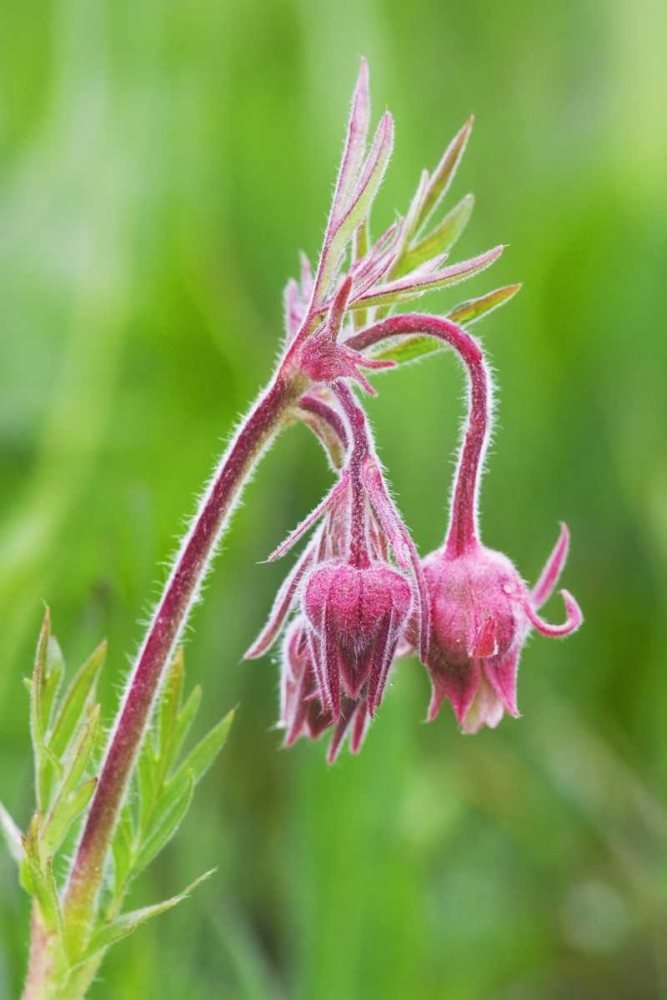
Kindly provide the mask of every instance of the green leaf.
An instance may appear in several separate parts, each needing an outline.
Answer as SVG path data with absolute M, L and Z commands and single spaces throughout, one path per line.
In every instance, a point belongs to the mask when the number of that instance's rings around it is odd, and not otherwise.
M 159 791 L 160 785 L 158 778 L 157 763 L 153 741 L 149 732 L 143 742 L 136 767 L 136 778 L 138 790 L 139 810 L 139 830 L 145 833 Z
M 72 823 L 81 815 L 91 799 L 97 784 L 97 777 L 92 777 L 81 783 L 68 797 L 58 800 L 44 827 L 43 840 L 43 851 L 47 854 L 53 856 L 62 844 Z
M 198 685 L 192 690 L 178 716 L 177 722 L 174 730 L 172 754 L 172 760 L 176 760 L 180 750 L 188 734 L 201 703 L 202 691 L 201 687 Z
M 462 303 L 446 314 L 446 318 L 463 326 L 472 324 L 509 301 L 521 288 L 520 283 L 497 289 L 479 298 Z M 409 363 L 447 347 L 444 342 L 431 337 L 415 335 L 388 346 L 372 355 L 373 360 L 392 360 L 399 364 Z
M 21 881 L 23 886 L 36 900 L 45 929 L 53 932 L 62 930 L 62 917 L 55 880 L 52 867 L 51 858 L 41 859 L 40 850 L 40 814 L 35 814 L 32 819 L 27 834 L 23 839 L 24 855 L 21 866 Z
M 94 690 L 99 673 L 104 663 L 107 650 L 107 642 L 102 642 L 79 669 L 70 684 L 57 712 L 49 742 L 49 748 L 58 759 L 64 754 L 82 717 L 86 704 L 94 695 Z
M 40 632 L 35 657 L 31 688 L 32 696 L 33 720 L 35 733 L 40 747 L 46 728 L 46 721 L 44 709 L 44 693 L 46 685 L 47 671 L 47 660 L 50 635 L 50 610 L 47 606 Z
M 53 854 L 61 844 L 71 824 L 84 808 L 93 793 L 96 779 L 79 784 L 90 761 L 99 728 L 100 708 L 98 704 L 88 710 L 87 717 L 81 725 L 65 761 L 62 778 L 53 803 L 44 824 L 44 851 L 48 854 Z
M 158 711 L 157 740 L 157 750 L 158 756 L 163 766 L 168 766 L 173 758 L 173 744 L 175 731 L 182 702 L 184 679 L 184 659 L 181 647 L 174 657 L 161 694 Z
M 211 876 L 214 870 L 207 872 L 192 883 L 180 894 L 160 903 L 123 914 L 107 922 L 94 933 L 89 946 L 80 963 L 85 963 L 100 953 L 123 939 L 152 918 L 168 911 L 180 903 L 197 888 L 200 884 Z
M 513 284 L 492 291 L 483 296 L 461 303 L 448 313 L 448 318 L 462 326 L 470 325 L 506 303 L 516 295 L 521 288 L 521 284 Z
M 474 205 L 474 195 L 468 194 L 455 206 L 426 238 L 406 251 L 401 260 L 399 268 L 395 271 L 395 276 L 400 276 L 408 273 L 427 261 L 451 249 L 460 237 L 464 230 L 471 216 Z
M 24 856 L 24 852 L 22 840 L 22 834 L 9 813 L 0 801 L 0 827 L 11 856 L 19 865 L 22 861 Z
M 198 783 L 213 763 L 225 744 L 235 713 L 233 709 L 196 745 L 166 784 L 164 794 L 174 800 L 179 799 L 191 776 L 194 784 Z
M 446 194 L 452 182 L 465 150 L 475 118 L 470 117 L 448 146 L 430 180 L 419 212 L 416 217 L 415 232 L 419 231 L 426 223 Z
M 133 874 L 138 874 L 157 856 L 172 838 L 185 817 L 191 803 L 194 790 L 194 779 L 191 772 L 178 797 L 165 796 L 164 804 L 159 804 L 152 817 L 150 830 L 143 840 L 139 851 L 132 865 Z
M 45 733 L 48 729 L 51 719 L 52 711 L 64 672 L 64 659 L 59 645 L 55 637 L 50 635 L 48 639 L 42 705 L 44 719 Z
M 46 727 L 44 701 L 48 647 L 50 635 L 50 611 L 47 606 L 41 628 L 36 651 L 32 678 L 29 685 L 30 697 L 30 726 L 35 766 L 35 778 L 37 803 L 38 809 L 42 809 L 48 798 L 48 776 L 43 751 L 43 744 Z
M 82 777 L 90 760 L 92 751 L 95 744 L 99 726 L 100 712 L 100 705 L 95 705 L 88 709 L 87 716 L 76 735 L 71 750 L 68 754 L 61 787 L 59 795 L 68 796 L 72 793 Z
M 132 866 L 134 853 L 135 833 L 133 816 L 131 807 L 127 804 L 122 810 L 112 844 L 112 851 L 114 863 L 114 896 L 120 896 Z

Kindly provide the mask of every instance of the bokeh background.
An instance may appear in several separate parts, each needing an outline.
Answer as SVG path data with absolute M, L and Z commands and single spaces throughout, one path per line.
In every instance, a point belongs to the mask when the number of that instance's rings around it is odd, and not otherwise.
M 106 635 L 112 649 L 103 689 L 108 718 L 180 525 L 233 424 L 270 371 L 281 329 L 281 290 L 301 248 L 314 255 L 322 233 L 349 97 L 362 53 L 370 59 L 375 110 L 393 109 L 397 130 L 396 153 L 375 214 L 378 226 L 406 207 L 422 166 L 434 166 L 446 142 L 472 111 L 478 122 L 452 195 L 476 192 L 477 209 L 459 250 L 470 255 L 502 241 L 511 245 L 501 261 L 457 299 L 514 280 L 526 283 L 519 298 L 479 326 L 500 381 L 499 426 L 484 488 L 483 536 L 534 579 L 565 518 L 574 538 L 566 580 L 587 613 L 586 628 L 565 643 L 535 639 L 524 655 L 520 683 L 522 718 L 470 739 L 458 734 L 451 712 L 425 727 L 428 680 L 415 660 L 403 663 L 361 756 L 327 769 L 322 745 L 278 750 L 275 664 L 241 662 L 286 567 L 258 563 L 325 491 L 331 478 L 315 442 L 300 428 L 283 437 L 255 478 L 197 613 L 187 651 L 190 679 L 206 690 L 201 732 L 234 704 L 241 707 L 228 746 L 200 789 L 182 833 L 132 895 L 136 906 L 174 892 L 213 864 L 219 873 L 188 902 L 111 953 L 91 998 L 188 1000 L 534 1000 L 667 997 L 667 627 L 667 354 L 664 313 L 667 254 L 667 8 L 661 0 L 582 0 L 576 3 L 403 0 L 121 2 L 25 0 L 4 5 L 0 38 L 0 631 L 0 796 L 23 823 L 31 810 L 27 701 L 23 687 L 45 600 L 72 666 Z M 423 553 L 439 542 L 461 411 L 461 376 L 452 357 L 445 354 L 383 378 L 369 408 L 399 501 Z M 28 908 L 8 859 L 0 857 L 0 997 L 17 998 L 25 961 Z M 456 290 L 423 303 L 435 312 L 457 302 Z

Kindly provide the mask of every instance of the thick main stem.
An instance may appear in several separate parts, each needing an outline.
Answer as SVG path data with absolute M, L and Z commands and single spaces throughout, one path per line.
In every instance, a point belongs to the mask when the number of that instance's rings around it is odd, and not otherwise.
M 400 336 L 426 335 L 448 343 L 459 355 L 467 370 L 469 385 L 469 410 L 459 457 L 450 508 L 450 518 L 444 546 L 447 555 L 452 558 L 463 555 L 478 544 L 478 503 L 483 463 L 491 431 L 491 381 L 482 351 L 474 338 L 449 320 L 425 314 L 407 314 L 390 318 L 366 329 L 348 339 L 346 345 L 356 350 L 364 350 L 384 340 Z
M 279 374 L 259 399 L 220 462 L 180 549 L 138 655 L 107 749 L 97 786 L 70 874 L 64 904 L 68 930 L 84 940 L 93 915 L 107 854 L 136 756 L 146 729 L 154 701 L 167 667 L 174 653 L 218 543 L 248 475 L 268 444 L 303 388 L 298 377 Z

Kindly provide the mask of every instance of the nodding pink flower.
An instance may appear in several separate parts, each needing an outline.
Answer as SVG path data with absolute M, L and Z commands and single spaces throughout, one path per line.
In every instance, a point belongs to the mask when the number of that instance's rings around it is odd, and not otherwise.
M 566 558 L 569 538 L 567 528 L 563 524 L 560 538 L 537 586 L 531 592 L 507 557 L 480 545 L 469 546 L 461 555 L 448 555 L 446 547 L 433 553 L 424 560 L 424 568 L 431 604 L 431 638 L 427 663 L 433 686 L 433 695 L 428 714 L 429 721 L 435 718 L 444 699 L 449 699 L 464 733 L 475 733 L 485 724 L 495 729 L 505 712 L 518 717 L 516 693 L 517 671 L 521 650 L 531 626 L 546 636 L 565 636 L 576 630 L 582 622 L 581 612 L 571 593 L 562 591 L 568 617 L 562 625 L 549 625 L 538 615 L 539 608 L 552 594 Z
M 336 484 L 319 507 L 294 530 L 269 558 L 274 559 L 286 553 L 312 527 L 322 522 L 279 592 L 265 629 L 245 656 L 258 658 L 271 647 L 289 616 L 298 608 L 298 627 L 289 627 L 283 652 L 281 717 L 287 730 L 287 745 L 303 734 L 316 739 L 326 728 L 335 727 L 329 758 L 335 758 L 346 734 L 351 731 L 351 750 L 359 749 L 368 724 L 383 699 L 397 645 L 409 618 L 413 623 L 414 638 L 425 657 L 428 647 L 428 605 L 425 580 L 414 544 L 389 494 L 373 446 L 365 416 L 346 384 L 335 382 L 332 395 L 343 415 L 319 398 L 308 403 L 318 415 L 327 418 L 331 430 L 343 429 L 347 459 Z M 397 565 L 390 562 L 392 552 Z
M 584 620 L 578 604 L 568 591 L 561 591 L 567 614 L 564 624 L 550 625 L 539 616 L 539 609 L 553 593 L 566 560 L 570 536 L 564 524 L 559 539 L 536 586 L 530 591 L 508 558 L 483 546 L 479 540 L 478 508 L 481 473 L 491 431 L 492 409 L 492 385 L 484 357 L 477 341 L 451 321 L 430 316 L 408 315 L 387 319 L 350 338 L 348 345 L 355 349 L 364 349 L 386 339 L 423 333 L 446 341 L 458 352 L 469 374 L 469 412 L 459 457 L 451 503 L 449 525 L 444 545 L 423 561 L 430 611 L 430 640 L 425 661 L 431 677 L 433 693 L 428 713 L 429 721 L 435 719 L 444 700 L 448 699 L 464 732 L 476 732 L 484 725 L 496 727 L 505 712 L 517 717 L 516 684 L 520 653 L 531 626 L 546 636 L 565 636 L 575 631 Z
M 398 640 L 409 613 L 412 602 L 411 588 L 405 577 L 386 563 L 356 567 L 339 559 L 322 564 L 310 574 L 305 590 L 303 604 L 308 620 L 319 685 L 323 703 L 337 719 L 340 715 L 341 689 L 351 699 L 357 699 L 366 686 L 369 714 L 373 717 L 382 697 Z

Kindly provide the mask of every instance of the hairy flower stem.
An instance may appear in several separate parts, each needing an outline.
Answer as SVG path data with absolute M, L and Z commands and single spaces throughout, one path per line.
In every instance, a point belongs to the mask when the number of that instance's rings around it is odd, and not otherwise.
M 366 568 L 371 565 L 367 536 L 366 513 L 366 496 L 362 478 L 362 469 L 364 461 L 371 451 L 368 428 L 364 411 L 356 401 L 348 385 L 341 381 L 335 384 L 334 390 L 341 404 L 350 425 L 352 436 L 352 446 L 349 461 L 351 488 L 351 516 L 349 554 L 350 564 L 359 569 Z
M 85 950 L 114 829 L 157 693 L 185 626 L 214 553 L 243 487 L 271 439 L 285 422 L 290 410 L 305 387 L 303 378 L 283 366 L 268 388 L 262 393 L 221 460 L 181 546 L 138 655 L 109 741 L 95 792 L 71 869 L 64 901 L 64 914 L 69 944 L 74 953 Z M 41 947 L 32 952 L 25 1000 L 51 996 L 48 986 L 37 981 L 50 973 Z M 74 1000 L 75 994 L 67 992 L 67 1000 Z
M 469 412 L 455 478 L 456 486 L 451 500 L 449 526 L 445 538 L 444 551 L 451 558 L 461 556 L 475 547 L 479 542 L 478 503 L 484 457 L 488 446 L 492 423 L 492 392 L 490 375 L 481 350 L 474 338 L 449 320 L 425 314 L 408 314 L 396 316 L 371 326 L 345 341 L 347 346 L 359 351 L 367 349 L 387 339 L 403 336 L 425 335 L 446 342 L 457 352 L 467 369 L 470 395 Z

